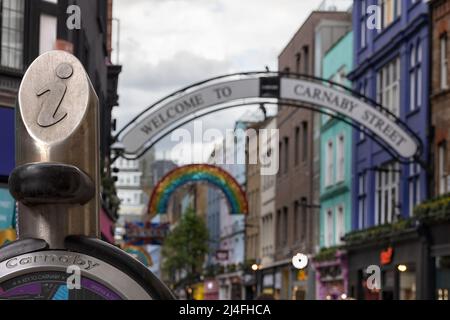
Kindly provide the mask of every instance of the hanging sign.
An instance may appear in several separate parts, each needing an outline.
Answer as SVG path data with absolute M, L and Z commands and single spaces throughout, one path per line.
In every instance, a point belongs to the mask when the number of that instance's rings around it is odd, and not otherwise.
M 239 100 L 251 98 L 259 99 L 257 103 L 264 99 L 268 99 L 273 103 L 274 97 L 281 104 L 291 101 L 300 106 L 305 104 L 319 111 L 328 110 L 353 121 L 373 134 L 399 156 L 405 159 L 409 159 L 418 154 L 420 150 L 418 138 L 403 126 L 399 125 L 400 119 L 379 109 L 356 97 L 344 90 L 340 90 L 330 86 L 326 81 L 321 82 L 281 76 L 269 76 L 262 74 L 252 78 L 224 81 L 210 85 L 203 84 L 180 93 L 168 102 L 163 102 L 159 105 L 143 113 L 140 121 L 129 123 L 119 139 L 123 145 L 125 154 L 134 155 L 141 153 L 148 143 L 153 142 L 169 133 L 175 126 L 187 122 L 194 113 L 198 116 L 205 115 L 210 107 L 212 112 L 218 108 L 211 107 Z
M 235 100 L 259 96 L 259 79 L 241 79 L 209 86 L 184 95 L 160 107 L 151 113 L 137 124 L 123 136 L 122 142 L 125 147 L 125 152 L 132 154 L 137 153 L 139 149 L 163 130 L 171 127 L 171 125 L 188 116 L 203 109 Z

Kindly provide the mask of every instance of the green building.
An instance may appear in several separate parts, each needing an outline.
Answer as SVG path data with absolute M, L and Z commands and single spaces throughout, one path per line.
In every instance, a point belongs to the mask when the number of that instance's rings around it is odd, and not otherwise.
M 322 114 L 321 133 L 321 163 L 320 194 L 321 206 L 320 229 L 320 247 L 327 247 L 334 246 L 340 244 L 340 239 L 345 233 L 351 229 L 351 172 L 352 138 L 353 128 L 344 122 Z M 323 59 L 323 78 L 350 87 L 352 86 L 345 76 L 352 70 L 352 63 L 353 33 L 349 32 L 328 51 Z
M 339 246 L 341 242 L 341 237 L 351 229 L 352 198 L 351 194 L 352 139 L 353 127 L 339 120 L 326 115 L 321 115 L 320 155 L 320 201 L 321 205 L 320 214 L 320 246 L 323 253 L 326 248 Z M 345 297 L 347 285 L 347 265 L 345 252 L 337 250 L 332 255 L 328 254 L 326 262 L 319 258 L 320 252 L 315 263 L 315 268 L 318 273 L 317 280 L 317 299 L 339 299 Z M 352 70 L 353 50 L 353 33 L 349 32 L 343 37 L 327 52 L 322 61 L 322 77 L 351 88 L 351 84 L 345 76 Z

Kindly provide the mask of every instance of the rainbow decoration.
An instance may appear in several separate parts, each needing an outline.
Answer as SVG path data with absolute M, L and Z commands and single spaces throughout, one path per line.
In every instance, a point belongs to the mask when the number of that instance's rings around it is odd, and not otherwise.
M 207 164 L 191 164 L 176 168 L 164 176 L 158 183 L 154 189 L 149 203 L 148 210 L 149 214 L 162 214 L 167 213 L 167 208 L 171 195 L 179 188 L 189 183 L 196 182 L 206 182 L 220 189 L 225 196 L 229 205 L 231 214 L 246 214 L 248 211 L 248 206 L 245 194 L 237 181 L 227 172 L 219 167 Z
M 142 263 L 147 267 L 151 267 L 153 264 L 152 258 L 144 248 L 140 246 L 130 245 L 125 245 L 121 248 L 130 255 L 134 257 Z

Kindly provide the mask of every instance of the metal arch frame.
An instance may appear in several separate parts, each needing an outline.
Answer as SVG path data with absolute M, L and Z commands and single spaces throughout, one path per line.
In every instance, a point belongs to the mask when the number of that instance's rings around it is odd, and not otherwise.
M 120 141 L 119 137 L 131 126 L 148 112 L 164 102 L 193 88 L 200 87 L 204 85 L 228 78 L 243 76 L 248 77 L 255 77 L 259 79 L 265 78 L 276 77 L 281 80 L 283 78 L 305 79 L 315 82 L 328 84 L 331 87 L 339 87 L 355 97 L 363 100 L 375 108 L 391 117 L 395 123 L 407 131 L 417 144 L 417 148 L 416 155 L 410 160 L 399 156 L 380 138 L 370 130 L 362 130 L 363 125 L 358 122 L 348 120 L 345 116 L 338 112 L 329 113 L 322 109 L 328 110 L 328 107 L 291 100 L 286 100 L 279 97 L 265 97 L 259 96 L 251 99 L 260 99 L 257 101 L 232 103 L 232 101 L 227 101 L 228 105 L 204 112 L 179 123 L 167 129 L 167 132 L 157 138 L 147 146 L 143 145 L 143 150 L 135 157 L 129 157 L 124 154 L 119 154 L 110 162 L 112 163 L 120 157 L 130 160 L 136 160 L 171 132 L 189 122 L 212 113 L 233 107 L 254 105 L 262 103 L 283 105 L 307 109 L 324 114 L 336 119 L 343 121 L 356 129 L 365 133 L 386 151 L 395 159 L 402 164 L 418 163 L 423 168 L 428 170 L 428 165 L 420 158 L 423 153 L 424 147 L 420 138 L 405 122 L 379 103 L 368 97 L 363 95 L 356 91 L 343 85 L 330 80 L 314 76 L 297 73 L 278 72 L 266 71 L 252 71 L 248 72 L 234 73 L 215 77 L 192 84 L 176 91 L 162 98 L 146 108 L 119 130 L 113 138 L 113 143 Z
M 305 109 L 323 114 L 338 120 L 342 121 L 351 126 L 360 132 L 362 131 L 373 140 L 385 151 L 391 156 L 397 160 L 402 164 L 408 164 L 412 161 L 405 161 L 398 157 L 384 141 L 370 131 L 361 130 L 361 126 L 340 115 L 331 113 L 313 106 L 307 106 L 306 103 L 300 105 L 284 100 L 278 100 L 279 103 L 285 106 L 298 108 L 301 109 Z M 192 121 L 215 112 L 237 107 L 255 105 L 255 102 L 242 102 L 225 106 L 197 115 L 177 124 L 169 129 L 168 131 L 157 138 L 135 157 L 128 157 L 123 154 L 117 156 L 110 162 L 112 163 L 120 157 L 129 160 L 135 160 L 141 157 L 157 143 L 169 135 L 172 131 L 177 129 Z M 413 160 L 425 168 L 426 164 L 419 159 L 415 159 Z M 274 102 L 262 102 L 266 104 L 279 104 Z

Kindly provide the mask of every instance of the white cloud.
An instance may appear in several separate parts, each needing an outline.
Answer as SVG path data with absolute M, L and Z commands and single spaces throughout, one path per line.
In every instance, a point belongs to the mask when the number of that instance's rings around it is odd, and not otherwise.
M 114 0 L 114 16 L 120 19 L 121 32 L 120 53 L 120 63 L 124 66 L 119 81 L 120 106 L 113 111 L 120 128 L 147 106 L 174 91 L 198 81 L 226 73 L 245 71 L 263 70 L 266 65 L 273 70 L 277 70 L 277 56 L 313 9 L 317 8 L 322 0 L 301 1 L 297 0 Z M 218 117 L 210 116 L 204 118 L 207 127 L 215 126 L 224 129 L 224 125 L 233 127 L 233 123 L 244 111 L 232 110 L 220 113 L 220 123 L 217 122 Z

